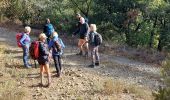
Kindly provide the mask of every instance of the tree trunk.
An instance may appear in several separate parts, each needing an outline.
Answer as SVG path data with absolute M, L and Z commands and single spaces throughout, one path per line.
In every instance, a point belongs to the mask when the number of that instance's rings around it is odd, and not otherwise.
M 153 28 L 150 34 L 150 37 L 149 48 L 153 48 L 154 34 L 155 36 L 154 30 L 156 27 L 157 21 L 157 17 L 156 15 L 154 22 Z

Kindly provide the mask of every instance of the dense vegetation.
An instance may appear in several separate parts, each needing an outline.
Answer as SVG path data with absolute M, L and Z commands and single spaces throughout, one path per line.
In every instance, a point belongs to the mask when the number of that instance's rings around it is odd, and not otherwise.
M 84 17 L 89 19 L 89 23 L 96 23 L 98 26 L 99 32 L 102 33 L 105 39 L 112 40 L 116 42 L 126 43 L 130 46 L 136 47 L 140 47 L 155 48 L 160 51 L 169 49 L 169 42 L 170 44 L 169 38 L 170 16 L 170 5 L 169 0 L 115 0 L 59 0 L 3 0 L 0 3 L 1 10 L 0 8 L 1 15 L 1 20 L 3 16 L 7 17 L 12 20 L 19 19 L 24 24 L 37 25 L 43 23 L 45 18 L 48 17 L 52 20 L 52 23 L 56 25 L 56 29 L 59 31 L 67 32 L 71 33 L 74 28 L 76 21 L 75 17 L 75 13 L 80 12 Z
M 113 42 L 126 44 L 133 47 L 138 47 L 151 48 L 160 51 L 166 51 L 170 50 L 170 10 L 170 0 L 0 0 L 0 18 L 2 22 L 4 16 L 13 21 L 14 20 L 18 19 L 22 21 L 23 25 L 39 26 L 43 24 L 45 18 L 49 17 L 55 26 L 57 31 L 66 32 L 71 34 L 73 31 L 76 23 L 75 14 L 78 12 L 82 14 L 85 18 L 89 19 L 89 23 L 96 23 L 98 27 L 98 31 L 103 34 L 104 40 L 112 40 Z

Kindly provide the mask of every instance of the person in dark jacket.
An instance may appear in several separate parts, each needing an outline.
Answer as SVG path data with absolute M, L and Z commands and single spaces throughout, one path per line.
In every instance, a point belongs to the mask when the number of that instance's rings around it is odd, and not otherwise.
M 48 85 L 46 86 L 50 86 L 51 82 L 51 78 L 49 66 L 49 56 L 48 45 L 46 43 L 46 38 L 47 38 L 45 34 L 43 33 L 42 32 L 39 36 L 39 42 L 40 40 L 39 45 L 39 53 L 38 62 L 40 66 L 40 71 L 41 81 L 41 85 L 43 85 L 43 73 L 46 72 L 47 73 L 48 81 Z
M 79 29 L 80 30 L 74 33 L 73 34 L 74 37 L 76 34 L 79 34 L 79 37 L 78 46 L 80 50 L 81 51 L 77 54 L 79 55 L 83 55 L 84 52 L 86 56 L 87 54 L 88 56 L 88 43 L 86 42 L 88 42 L 87 38 L 89 30 L 89 27 L 87 23 L 86 23 L 84 18 L 82 17 L 81 16 L 80 21 L 81 25 L 80 25 Z M 85 50 L 84 48 L 85 46 Z
M 25 27 L 25 32 L 23 34 L 22 38 L 20 40 L 21 46 L 22 44 L 23 54 L 23 58 L 24 66 L 27 68 L 31 68 L 31 64 L 30 66 L 28 59 L 29 53 L 30 42 L 31 40 L 29 36 L 29 35 L 31 31 L 31 28 L 28 26 Z
M 51 34 L 54 32 L 54 28 L 52 24 L 50 23 L 50 19 L 48 17 L 46 20 L 46 23 L 44 27 L 44 31 L 43 31 L 47 37 L 47 43 L 49 44 Z
M 62 68 L 61 61 L 61 56 L 63 52 L 63 48 L 65 48 L 65 45 L 64 44 L 58 36 L 57 32 L 55 32 L 52 34 L 52 38 L 49 43 L 49 49 L 52 50 L 52 54 L 55 66 L 56 67 L 57 77 L 60 77 Z

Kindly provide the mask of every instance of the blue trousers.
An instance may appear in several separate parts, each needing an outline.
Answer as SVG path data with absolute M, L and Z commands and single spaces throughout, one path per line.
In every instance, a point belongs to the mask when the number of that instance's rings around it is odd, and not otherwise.
M 23 51 L 23 58 L 24 66 L 27 67 L 29 66 L 28 60 L 29 52 L 29 46 L 24 46 L 22 47 Z

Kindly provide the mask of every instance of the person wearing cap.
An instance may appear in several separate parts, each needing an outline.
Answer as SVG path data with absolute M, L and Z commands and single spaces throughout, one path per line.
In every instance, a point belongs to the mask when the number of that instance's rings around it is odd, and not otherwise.
M 78 33 L 81 25 L 80 20 L 80 18 L 82 18 L 81 14 L 77 13 L 76 16 L 77 21 L 78 19 L 78 23 L 76 25 L 76 30 L 72 33 L 74 34 Z
M 86 57 L 87 55 L 88 57 L 88 41 L 87 37 L 89 32 L 89 25 L 86 23 L 84 18 L 82 16 L 80 19 L 80 24 L 81 22 L 80 26 L 79 31 L 75 33 L 73 33 L 73 37 L 74 36 L 77 34 L 79 34 L 79 37 L 78 46 L 80 50 L 81 51 L 77 54 L 79 55 L 83 55 L 84 52 Z M 84 48 L 85 46 L 85 50 Z
M 43 77 L 44 79 L 43 73 L 46 72 L 47 74 L 48 79 L 48 83 L 47 86 L 50 86 L 51 82 L 51 78 L 49 66 L 49 54 L 48 45 L 46 43 L 46 38 L 47 38 L 45 34 L 43 33 L 42 32 L 39 36 L 39 42 L 40 40 L 39 45 L 39 53 L 38 62 L 40 66 L 40 71 L 41 81 L 40 85 L 44 86 L 43 85 Z
M 50 37 L 54 31 L 54 28 L 52 24 L 51 23 L 49 18 L 47 18 L 46 21 L 46 23 L 44 27 L 44 31 L 43 31 L 47 37 L 47 43 L 49 43 L 50 39 Z
M 58 37 L 58 33 L 57 32 L 53 32 L 51 39 L 49 43 L 49 50 L 52 50 L 52 55 L 54 62 L 56 70 L 57 75 L 55 76 L 60 77 L 62 68 L 61 61 L 61 56 L 63 52 L 63 48 L 65 48 L 65 46 L 61 39 Z
M 28 26 L 25 27 L 25 32 L 23 34 L 21 39 L 20 40 L 21 46 L 22 44 L 23 54 L 23 58 L 24 66 L 27 68 L 31 68 L 31 64 L 30 66 L 28 59 L 29 53 L 30 42 L 31 40 L 29 35 L 31 31 L 31 28 Z

